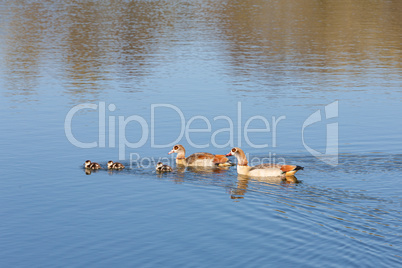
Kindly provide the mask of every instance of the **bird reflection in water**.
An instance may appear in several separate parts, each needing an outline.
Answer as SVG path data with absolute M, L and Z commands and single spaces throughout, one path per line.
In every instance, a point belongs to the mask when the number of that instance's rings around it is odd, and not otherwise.
M 107 170 L 108 174 L 108 175 L 112 175 L 117 174 L 125 171 L 122 169 L 109 169 Z
M 194 173 L 203 174 L 219 173 L 223 173 L 229 170 L 229 167 L 218 167 L 214 168 L 202 167 L 192 167 L 188 166 L 187 169 L 189 171 Z
M 273 184 L 278 185 L 286 186 L 301 183 L 295 176 L 277 177 L 264 177 L 266 178 L 258 177 L 251 177 L 242 175 L 238 175 L 236 186 L 236 188 L 232 189 L 229 190 L 229 192 L 231 199 L 244 199 L 244 197 L 246 193 L 249 186 L 249 183 L 254 181 L 255 182 L 264 183 L 268 186 Z
M 84 168 L 85 174 L 87 175 L 91 175 L 92 173 L 96 173 L 100 171 L 96 169 L 92 169 Z
M 158 178 L 169 177 L 176 183 L 181 183 L 185 181 L 186 179 L 185 173 L 188 172 L 198 174 L 221 174 L 229 170 L 229 167 L 218 167 L 214 168 L 202 167 L 192 167 L 180 165 L 177 165 L 174 169 L 172 173 L 157 173 Z
M 102 172 L 102 169 L 94 169 L 84 168 L 84 170 L 86 175 L 90 175 L 98 172 Z M 107 173 L 110 175 L 111 175 L 115 174 L 120 173 L 125 171 L 122 169 L 107 169 Z M 129 170 L 128 168 L 126 172 Z

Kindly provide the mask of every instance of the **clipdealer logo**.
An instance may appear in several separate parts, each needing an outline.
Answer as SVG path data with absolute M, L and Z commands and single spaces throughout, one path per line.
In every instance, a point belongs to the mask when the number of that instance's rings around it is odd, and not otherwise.
M 97 104 L 93 103 L 87 103 L 76 105 L 69 110 L 66 116 L 64 124 L 65 134 L 70 143 L 79 148 L 87 149 L 90 148 L 106 148 L 106 143 L 109 148 L 119 148 L 119 160 L 125 160 L 127 147 L 133 149 L 142 147 L 150 140 L 151 148 L 170 148 L 185 138 L 187 143 L 194 148 L 200 149 L 212 146 L 216 148 L 235 147 L 233 146 L 241 147 L 243 138 L 249 147 L 261 149 L 270 147 L 268 143 L 258 144 L 253 141 L 249 135 L 251 133 L 263 133 L 265 136 L 271 134 L 271 148 L 277 147 L 277 135 L 278 127 L 281 121 L 287 119 L 284 115 L 277 117 L 273 116 L 269 119 L 261 115 L 255 115 L 245 120 L 242 116 L 242 104 L 238 101 L 237 108 L 237 116 L 234 120 L 226 115 L 220 115 L 213 118 L 213 122 L 202 115 L 197 115 L 190 118 L 186 121 L 184 114 L 177 106 L 170 104 L 150 104 L 150 124 L 142 117 L 138 115 L 133 115 L 126 117 L 121 115 L 117 116 L 109 114 L 117 109 L 115 104 L 106 105 L 104 101 Z M 302 134 L 302 142 L 306 150 L 311 154 L 326 163 L 332 165 L 338 165 L 338 123 L 333 123 L 327 124 L 327 136 L 326 153 L 321 153 L 307 145 L 304 139 L 304 132 L 306 128 L 314 124 L 322 121 L 321 110 L 317 110 L 307 118 L 304 122 L 301 130 Z M 84 142 L 78 140 L 73 133 L 72 124 L 74 116 L 80 111 L 85 109 L 98 110 L 98 141 Z M 174 140 L 166 144 L 157 144 L 155 138 L 157 136 L 155 123 L 157 110 L 160 113 L 167 112 L 166 108 L 177 114 L 177 120 L 180 121 L 180 133 Z M 139 124 L 140 139 L 135 142 L 130 142 L 126 137 L 126 128 L 131 122 Z M 338 100 L 325 106 L 325 118 L 328 119 L 338 117 Z M 191 133 L 207 133 L 210 137 L 210 142 L 203 144 L 197 144 L 191 138 Z M 216 121 L 225 121 L 228 127 L 218 129 L 212 133 L 212 123 Z M 216 136 L 221 133 L 228 133 L 227 143 L 218 144 Z M 192 124 L 196 121 L 201 121 L 205 123 L 206 128 L 193 128 Z M 257 121 L 265 127 L 262 128 L 251 128 L 252 121 Z M 237 141 L 236 146 L 234 140 L 235 134 L 237 134 Z M 108 123 L 108 132 L 106 129 L 106 120 Z
M 335 122 L 326 124 L 326 146 L 325 153 L 322 153 L 312 148 L 306 144 L 304 137 L 304 132 L 307 127 L 319 122 L 323 121 L 322 113 L 321 110 L 317 110 L 306 119 L 303 124 L 302 129 L 302 139 L 303 145 L 308 152 L 312 155 L 324 162 L 330 165 L 334 166 L 338 165 L 338 133 L 339 131 L 338 126 L 338 122 Z M 329 104 L 324 107 L 325 120 L 333 119 L 338 117 L 338 101 Z

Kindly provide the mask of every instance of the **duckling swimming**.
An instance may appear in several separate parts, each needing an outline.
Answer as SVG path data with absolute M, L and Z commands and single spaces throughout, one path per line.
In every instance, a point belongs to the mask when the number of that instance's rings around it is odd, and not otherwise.
M 108 164 L 108 169 L 124 169 L 125 167 L 124 165 L 118 162 L 108 161 L 107 166 Z
M 86 160 L 88 161 L 85 161 L 84 166 L 87 169 L 91 169 L 95 170 L 103 168 L 97 163 L 93 162 L 89 161 L 91 160 Z
M 158 162 L 156 166 L 156 171 L 159 172 L 170 172 L 174 170 L 169 166 L 167 165 L 164 165 L 162 162 Z

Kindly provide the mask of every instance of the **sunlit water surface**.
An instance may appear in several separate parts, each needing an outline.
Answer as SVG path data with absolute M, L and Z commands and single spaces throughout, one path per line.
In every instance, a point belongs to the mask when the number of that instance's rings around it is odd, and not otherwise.
M 0 6 L 0 147 L 1 151 L 0 222 L 0 266 L 5 267 L 109 266 L 130 267 L 346 267 L 398 267 L 402 264 L 401 225 L 402 199 L 401 48 L 401 1 L 161 1 L 105 2 L 1 1 Z M 252 161 L 286 162 L 306 167 L 297 174 L 297 181 L 237 177 L 236 168 L 209 170 L 176 170 L 168 174 L 155 174 L 154 163 L 161 160 L 174 166 L 173 157 L 167 155 L 176 139 L 191 153 L 201 151 L 224 154 L 234 146 L 242 147 Z M 330 165 L 313 156 L 307 148 L 325 154 L 327 142 L 327 125 L 338 126 L 338 137 L 327 150 L 339 147 L 338 165 Z M 109 172 L 103 169 L 88 175 L 81 166 L 88 158 L 105 166 L 107 161 L 120 159 L 128 168 L 122 171 Z M 80 110 L 73 116 L 71 126 L 64 127 L 69 111 L 78 104 L 98 105 Z M 69 128 L 77 141 L 88 144 L 96 142 L 95 148 L 79 148 L 65 133 Z M 319 113 L 321 119 L 303 129 L 303 125 L 312 113 Z M 244 133 L 244 129 L 267 129 L 267 123 L 270 131 Z M 205 132 L 185 132 L 184 129 L 203 129 Z M 335 110 L 324 110 L 330 103 Z

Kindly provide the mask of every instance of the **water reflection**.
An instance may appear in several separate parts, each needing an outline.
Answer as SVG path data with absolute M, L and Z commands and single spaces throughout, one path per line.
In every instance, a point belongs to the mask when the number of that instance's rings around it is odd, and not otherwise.
M 3 68 L 6 88 L 11 91 L 8 94 L 13 95 L 28 96 L 23 100 L 29 100 L 33 97 L 28 98 L 29 95 L 36 94 L 36 90 L 39 84 L 38 80 L 40 72 L 41 58 L 45 56 L 46 48 L 46 44 L 43 40 L 46 27 L 40 22 L 43 17 L 46 17 L 40 4 L 33 4 L 28 8 L 18 5 L 12 5 L 11 11 L 12 17 L 7 20 L 0 21 L 2 28 L 7 30 L 2 37 L 3 41 L 0 43 L 2 53 L 4 53 L 4 60 L 3 64 L 5 68 Z M 5 10 L 3 6 L 0 10 Z M 2 18 L 6 14 L 1 14 Z
M 86 175 L 89 175 L 94 174 L 100 171 L 101 170 L 97 169 L 99 170 L 93 169 L 84 168 L 84 171 Z
M 382 63 L 398 66 L 401 36 L 400 31 L 401 24 L 397 11 L 401 6 L 400 1 L 380 1 L 367 3 L 363 0 L 350 2 L 346 5 L 340 1 L 308 1 L 296 2 L 282 1 L 278 2 L 256 0 L 244 2 L 236 1 L 219 9 L 221 21 L 218 26 L 225 28 L 225 32 L 230 41 L 229 49 L 236 65 L 240 67 L 245 65 L 251 67 L 245 69 L 250 71 L 259 68 L 254 72 L 273 76 L 277 76 L 270 71 L 282 72 L 289 71 L 290 66 L 278 65 L 278 63 L 287 62 L 290 56 L 304 65 L 303 69 L 307 72 L 320 70 L 324 71 L 323 66 L 332 66 L 341 67 L 352 62 L 360 62 L 366 64 L 368 59 L 376 61 L 380 58 Z M 378 47 L 384 47 L 387 51 L 379 51 Z M 325 69 L 330 72 L 334 69 Z
M 301 183 L 295 176 L 279 177 L 268 177 L 264 178 L 260 177 L 251 177 L 242 175 L 238 175 L 236 185 L 236 187 L 231 189 L 229 193 L 232 200 L 233 199 L 244 199 L 246 193 L 248 188 L 249 188 L 249 184 L 259 184 L 263 187 L 271 187 L 275 185 L 279 185 L 284 186 L 289 185 L 293 185 Z M 254 187 L 255 185 L 251 186 Z
M 187 167 L 181 165 L 175 166 L 174 171 L 170 177 L 170 179 L 177 183 L 189 182 L 194 183 L 200 183 L 206 185 L 218 185 L 226 187 L 226 183 L 232 183 L 226 180 L 228 179 L 224 176 L 230 167 L 218 167 L 214 168 L 196 167 Z M 161 175 L 157 177 L 162 177 Z
M 85 2 L 79 2 L 74 5 L 69 6 L 66 12 L 68 31 L 64 52 L 67 57 L 67 81 L 73 81 L 79 85 L 71 85 L 70 90 L 75 90 L 79 88 L 87 90 L 93 87 L 93 83 L 99 86 L 104 85 L 106 81 L 117 79 L 121 87 L 136 91 L 136 86 L 143 76 L 148 74 L 147 70 L 159 62 L 157 55 L 160 28 L 165 25 L 167 19 L 162 11 L 162 6 L 160 2 L 150 1 L 143 2 L 130 2 L 117 5 L 103 2 L 96 4 Z M 167 4 L 164 9 L 170 10 Z M 115 76 L 118 70 L 119 76 Z
M 48 78 L 44 71 L 61 79 L 69 94 L 93 98 L 102 90 L 106 89 L 105 82 L 117 79 L 121 86 L 132 89 L 144 75 L 148 74 L 147 69 L 163 61 L 156 58 L 160 55 L 157 51 L 160 47 L 158 43 L 161 36 L 170 36 L 164 33 L 169 30 L 175 17 L 170 15 L 172 6 L 168 2 L 152 1 L 110 3 L 104 2 L 95 4 L 90 2 L 77 1 L 56 3 L 52 1 L 45 1 L 46 3 L 33 3 L 29 1 L 19 1 L 18 4 L 9 2 L 1 5 L 10 5 L 11 12 L 3 14 L 2 27 L 7 30 L 2 43 L 5 55 L 6 69 L 9 73 L 5 77 L 9 89 L 13 95 L 25 95 L 37 88 L 40 78 L 44 76 Z M 120 73 L 116 78 L 116 72 Z
M 4 56 L 5 85 L 12 95 L 27 95 L 35 93 L 42 77 L 60 79 L 70 96 L 93 98 L 109 87 L 111 82 L 118 82 L 117 86 L 128 91 L 141 92 L 140 82 L 146 77 L 153 76 L 153 69 L 184 58 L 172 56 L 175 51 L 193 52 L 187 49 L 189 44 L 200 54 L 199 58 L 211 63 L 217 59 L 208 55 L 212 49 L 226 68 L 228 76 L 235 78 L 232 83 L 239 85 L 252 82 L 262 85 L 278 85 L 285 78 L 292 77 L 292 82 L 303 88 L 296 78 L 310 73 L 315 81 L 320 81 L 319 76 L 330 73 L 334 74 L 361 75 L 372 67 L 387 68 L 388 75 L 400 73 L 401 25 L 399 17 L 401 1 L 354 1 L 347 4 L 340 1 L 304 1 L 295 3 L 291 1 L 269 1 L 253 0 L 248 1 L 155 1 L 105 2 L 96 3 L 76 1 L 62 2 L 46 1 L 39 3 L 29 1 L 3 2 L 1 11 L 3 33 L 1 45 Z M 284 94 L 279 89 L 274 96 Z M 309 90 L 323 90 L 312 86 Z
M 202 167 L 192 167 L 188 166 L 187 169 L 188 171 L 199 174 L 207 174 L 216 173 L 216 174 L 220 173 L 224 173 L 229 170 L 230 167 L 218 167 L 214 168 Z
M 125 171 L 124 169 L 107 169 L 107 171 L 109 175 L 113 175 L 121 173 Z

